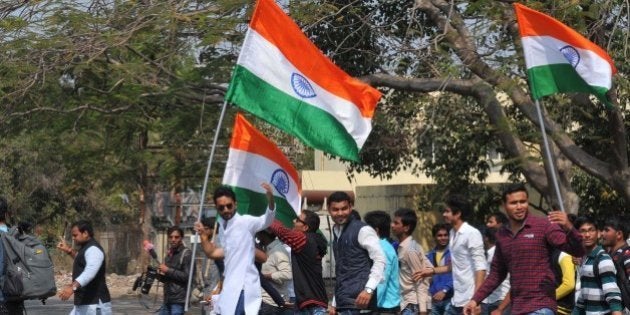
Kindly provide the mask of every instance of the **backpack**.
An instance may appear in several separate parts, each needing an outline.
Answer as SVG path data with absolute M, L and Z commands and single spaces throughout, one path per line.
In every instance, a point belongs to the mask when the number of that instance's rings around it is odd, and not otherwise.
M 621 311 L 625 315 L 630 315 L 630 285 L 623 264 L 622 259 L 614 259 L 622 256 L 615 253 L 611 258 L 614 264 L 616 271 L 616 281 L 621 293 L 622 304 L 625 308 Z M 598 282 L 601 288 L 601 281 L 599 277 L 599 269 L 598 267 L 601 255 L 599 254 L 594 258 L 593 269 L 594 275 Z M 623 251 L 628 251 L 629 249 L 627 248 Z
M 3 262 L 4 271 L 0 277 L 0 287 L 6 300 L 11 301 L 18 301 L 30 299 L 40 299 L 44 300 L 49 297 L 55 295 L 57 290 L 55 281 L 53 264 L 47 250 L 40 240 L 33 235 L 23 234 L 19 234 L 16 229 L 12 229 L 7 233 L 0 233 L 0 237 L 4 251 Z

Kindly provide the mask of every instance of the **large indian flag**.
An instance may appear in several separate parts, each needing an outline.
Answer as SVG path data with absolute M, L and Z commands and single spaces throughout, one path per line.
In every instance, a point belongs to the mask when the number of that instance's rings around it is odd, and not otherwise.
M 237 114 L 229 150 L 229 154 L 223 179 L 224 184 L 232 187 L 236 195 L 239 213 L 246 213 L 256 215 L 263 214 L 267 206 L 267 201 L 265 191 L 260 185 L 264 182 L 270 183 L 274 188 L 276 208 L 276 217 L 285 223 L 290 225 L 293 219 L 300 210 L 301 188 L 298 173 L 287 158 L 274 143 L 269 140 L 240 114 Z
M 372 128 L 371 121 L 378 101 L 381 95 L 379 91 L 364 83 L 350 76 L 331 62 L 301 31 L 299 27 L 271 0 L 258 0 L 226 97 L 228 101 L 276 126 L 302 140 L 305 144 L 343 158 L 358 161 L 358 153 L 364 144 Z
M 616 71 L 612 59 L 605 51 L 572 29 L 551 17 L 515 2 L 514 6 L 518 23 L 532 96 L 536 99 L 559 92 L 583 92 L 593 94 L 604 103 L 611 104 L 604 94 L 611 88 L 612 76 Z

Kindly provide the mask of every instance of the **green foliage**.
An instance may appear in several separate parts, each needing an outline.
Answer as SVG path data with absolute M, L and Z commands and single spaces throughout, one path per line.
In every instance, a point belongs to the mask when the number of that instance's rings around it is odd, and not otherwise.
M 455 2 L 444 1 L 384 3 L 383 9 L 373 9 L 370 1 L 333 6 L 329 14 L 317 14 L 316 18 L 303 20 L 317 24 L 306 29 L 318 29 L 326 35 L 316 34 L 314 41 L 334 46 L 326 52 L 344 50 L 359 55 L 367 54 L 361 40 L 355 40 L 356 47 L 343 46 L 340 42 L 352 32 L 341 23 L 334 25 L 328 19 L 343 13 L 363 11 L 362 22 L 372 26 L 376 58 L 368 59 L 361 65 L 343 63 L 348 60 L 333 53 L 329 53 L 336 62 L 356 74 L 363 74 L 365 70 L 393 76 L 399 80 L 426 78 L 442 79 L 445 87 L 452 80 L 482 79 L 494 89 L 493 97 L 502 103 L 503 120 L 490 121 L 486 106 L 473 91 L 457 92 L 414 93 L 411 85 L 395 88 L 388 83 L 382 88 L 386 95 L 378 106 L 373 132 L 361 152 L 362 164 L 351 164 L 350 170 L 364 171 L 387 178 L 397 171 L 409 170 L 431 176 L 436 182 L 436 188 L 429 195 L 421 208 L 425 208 L 448 191 L 464 192 L 477 202 L 479 208 L 496 207 L 495 192 L 478 190 L 477 183 L 485 181 L 491 169 L 504 171 L 511 181 L 523 181 L 523 175 L 532 175 L 532 165 L 542 165 L 541 137 L 538 123 L 530 119 L 516 103 L 524 101 L 511 92 L 516 89 L 527 91 L 522 54 L 511 5 L 490 0 Z M 573 1 L 569 3 L 558 1 L 526 1 L 528 7 L 548 13 L 582 33 L 607 50 L 616 62 L 620 75 L 615 77 L 619 112 L 627 118 L 629 108 L 627 71 L 628 45 L 628 3 L 621 1 Z M 628 120 L 623 120 L 625 130 L 616 134 L 611 126 L 613 112 L 584 95 L 556 95 L 544 99 L 543 104 L 548 118 L 555 123 L 588 155 L 624 172 L 624 161 L 615 161 L 616 155 L 611 153 L 611 147 L 620 143 L 628 144 Z M 609 179 L 607 183 L 595 178 L 596 174 L 580 171 L 585 165 L 576 165 L 566 171 L 572 183 L 567 189 L 576 193 L 588 208 L 597 211 L 609 202 L 606 196 L 616 195 L 615 202 L 628 201 L 630 196 L 620 193 L 628 186 Z M 497 136 L 507 131 L 523 146 L 519 155 L 514 155 Z M 552 191 L 545 181 L 529 183 L 545 196 Z M 488 159 L 488 153 L 500 153 L 504 159 L 499 166 Z M 599 183 L 597 188 L 609 193 L 591 195 L 595 188 L 583 183 Z M 496 72 L 479 71 L 479 63 Z M 376 60 L 381 65 L 374 69 L 372 60 Z M 620 133 L 626 138 L 624 143 L 618 139 Z M 323 5 L 313 11 L 326 10 Z M 596 206 L 596 200 L 601 200 L 601 207 Z M 337 2 L 323 1 L 328 4 Z

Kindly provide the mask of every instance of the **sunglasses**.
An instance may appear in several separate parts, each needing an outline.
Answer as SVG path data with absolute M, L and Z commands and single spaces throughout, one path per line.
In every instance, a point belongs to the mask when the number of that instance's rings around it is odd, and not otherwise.
M 227 208 L 228 210 L 232 210 L 234 206 L 234 204 L 233 203 L 229 203 L 231 204 L 221 205 L 217 206 L 217 210 L 220 211 L 222 211 Z

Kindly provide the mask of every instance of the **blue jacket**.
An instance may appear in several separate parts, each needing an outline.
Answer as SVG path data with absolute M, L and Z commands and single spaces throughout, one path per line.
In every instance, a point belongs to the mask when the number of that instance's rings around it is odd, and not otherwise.
M 387 239 L 382 238 L 380 241 L 381 247 L 386 258 L 386 266 L 384 272 L 384 279 L 377 287 L 376 294 L 377 292 L 377 306 L 380 308 L 393 308 L 399 306 L 401 301 L 399 278 L 399 269 L 397 252 Z
M 446 290 L 446 298 L 452 297 L 453 293 L 453 277 L 451 272 L 432 276 L 432 280 L 429 288 L 429 292 L 431 297 L 441 290 Z M 449 265 L 451 262 L 451 257 L 450 250 L 446 248 L 441 260 L 439 263 L 435 261 L 436 257 L 436 250 L 435 248 L 427 253 L 427 257 L 434 266 L 440 266 Z

